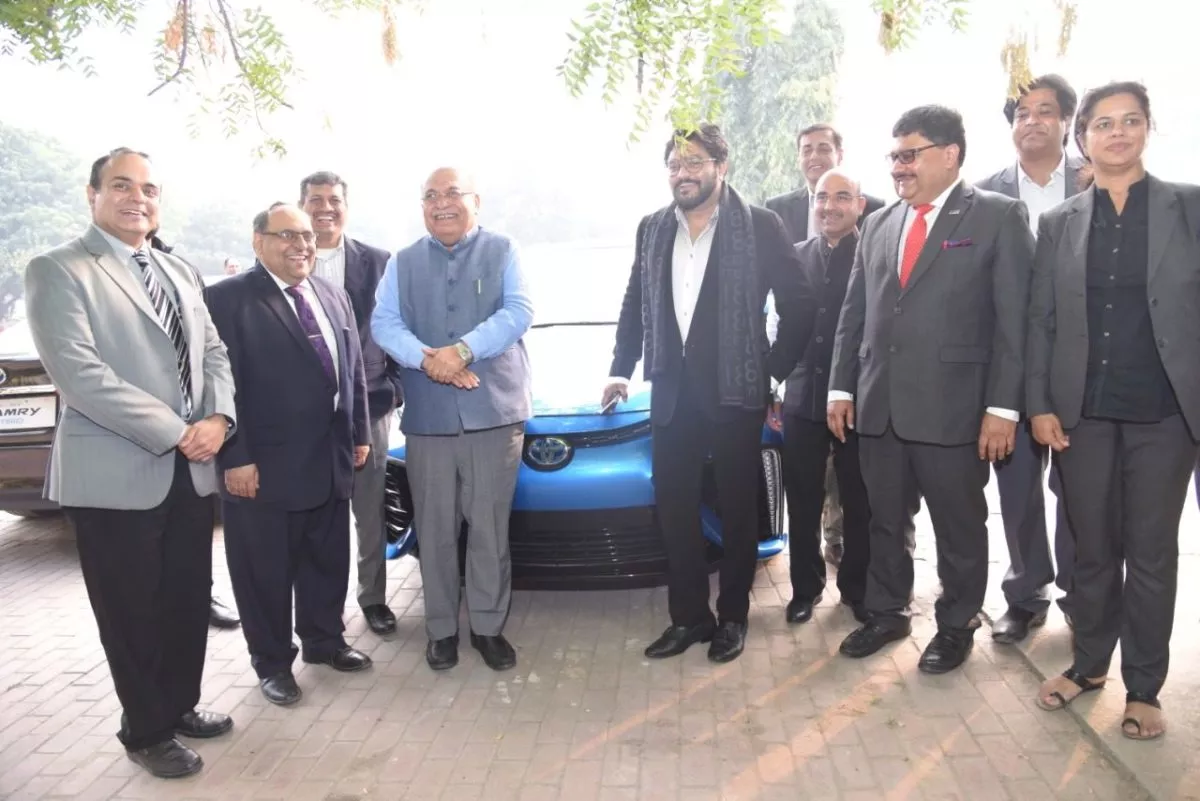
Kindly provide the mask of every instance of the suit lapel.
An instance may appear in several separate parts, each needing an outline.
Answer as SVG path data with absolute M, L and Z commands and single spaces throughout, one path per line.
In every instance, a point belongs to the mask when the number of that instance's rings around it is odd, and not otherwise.
M 317 369 L 324 373 L 324 369 L 316 352 L 300 325 L 296 314 L 273 278 L 260 263 L 255 263 L 254 273 L 258 281 L 258 288 L 262 299 L 293 337 L 304 356 Z
M 92 255 L 100 269 L 128 296 L 135 306 L 161 329 L 161 323 L 151 304 L 147 293 L 144 287 L 135 276 L 131 268 L 121 262 L 103 236 L 94 228 L 89 228 L 81 239 L 86 250 Z
M 1020 200 L 1020 196 L 1016 165 L 1011 165 L 1002 172 L 1000 178 L 1000 192 L 1009 197 Z
M 342 340 L 343 333 L 348 327 L 347 321 L 343 318 L 341 308 L 329 287 L 325 282 L 311 278 L 309 282 L 333 330 L 335 343 L 337 351 L 334 355 L 339 364 L 339 375 L 346 375 L 346 361 L 345 346 Z
M 1089 189 L 1081 193 L 1073 200 L 1066 224 L 1066 239 L 1070 256 L 1066 263 L 1067 282 L 1076 290 L 1076 294 L 1082 296 L 1086 294 L 1086 275 L 1089 238 L 1094 208 L 1094 192 Z
M 1175 224 L 1179 216 L 1176 210 L 1178 196 L 1170 187 L 1152 176 L 1148 176 L 1149 188 L 1148 229 L 1149 245 L 1147 281 L 1152 282 L 1158 269 L 1161 265 L 1168 246 L 1173 236 Z
M 924 245 L 906 285 L 902 290 L 902 295 L 908 292 L 930 268 L 942 250 L 942 243 L 950 238 L 968 212 L 973 199 L 973 190 L 960 182 L 948 197 L 944 206 L 939 212 L 935 222 L 928 234 Z M 897 251 L 900 244 L 897 240 Z
M 345 257 L 345 289 L 353 301 L 362 288 L 364 276 L 361 267 L 361 252 L 357 244 L 343 234 Z
M 907 205 L 903 202 L 895 204 L 889 212 L 884 232 L 886 246 L 885 259 L 887 270 L 888 280 L 895 285 L 896 290 L 899 291 L 898 275 L 899 267 L 899 250 L 903 227 L 907 211 Z
M 800 190 L 801 194 L 797 205 L 798 213 L 798 218 L 794 229 L 800 232 L 800 242 L 806 241 L 809 237 L 808 225 L 810 204 L 811 200 L 807 188 Z

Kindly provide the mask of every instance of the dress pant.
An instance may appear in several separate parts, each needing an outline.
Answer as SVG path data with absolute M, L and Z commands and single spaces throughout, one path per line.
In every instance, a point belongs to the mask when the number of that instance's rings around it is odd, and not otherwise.
M 410 435 L 407 439 L 406 459 L 414 506 L 414 524 L 419 546 L 427 636 L 434 641 L 457 635 L 460 603 L 459 535 L 463 519 L 468 525 L 465 574 L 468 615 L 472 633 L 484 636 L 501 635 L 511 606 L 511 561 L 509 543 L 510 516 L 524 439 L 524 422 L 445 436 Z
M 711 621 L 706 541 L 702 534 L 700 512 L 705 458 L 711 454 L 719 509 L 724 554 L 721 562 L 717 614 L 721 622 L 747 622 L 749 595 L 757 564 L 762 429 L 766 411 L 722 411 L 718 421 L 706 414 L 684 380 L 669 424 L 652 426 L 652 460 L 657 512 L 668 560 L 669 614 L 674 625 L 696 626 Z
M 831 453 L 841 492 L 844 551 L 837 578 L 838 590 L 845 601 L 857 603 L 864 601 L 869 560 L 870 512 L 859 464 L 858 434 L 850 431 L 844 444 L 834 438 L 825 421 L 813 421 L 796 414 L 788 414 L 784 420 L 784 475 L 789 513 L 790 571 L 793 598 L 811 601 L 823 592 L 826 584 L 826 565 L 821 548 L 821 528 L 822 506 L 826 499 L 826 465 Z
M 1005 460 L 994 464 L 1010 566 L 1001 585 L 1008 606 L 1036 614 L 1044 612 L 1050 606 L 1047 588 L 1055 579 L 1045 518 L 1044 470 L 1049 457 L 1047 448 L 1034 441 L 1027 420 L 1017 424 L 1013 453 Z
M 844 520 L 833 457 L 832 452 L 826 464 L 825 477 L 825 500 L 823 508 L 821 524 L 823 529 L 824 540 L 827 545 L 839 545 L 843 543 L 843 530 Z
M 290 670 L 298 650 L 292 641 L 294 593 L 295 631 L 301 642 L 305 658 L 319 662 L 345 647 L 343 615 L 349 580 L 349 501 L 331 496 L 321 505 L 308 511 L 289 511 L 258 500 L 223 501 L 226 552 L 231 582 L 254 669 L 261 679 Z
M 116 692 L 126 717 L 126 726 L 117 735 L 128 750 L 139 750 L 173 738 L 175 722 L 199 702 L 207 642 L 212 560 L 214 509 L 211 497 L 201 497 L 195 493 L 187 458 L 177 452 L 174 479 L 165 501 L 148 511 L 73 507 L 63 508 L 75 530 L 81 569 Z
M 915 518 L 924 497 L 933 523 L 937 557 L 937 569 L 943 590 L 934 607 L 938 629 L 963 631 L 976 629 L 986 590 L 988 562 L 987 504 L 984 493 L 990 470 L 989 463 L 979 459 L 977 445 L 943 446 L 900 440 L 890 427 L 882 436 L 859 435 L 860 461 L 871 509 L 870 536 L 870 561 L 865 602 L 867 610 L 882 622 L 889 618 L 899 621 L 910 616 L 909 606 L 913 588 L 913 553 L 915 546 Z
M 1048 482 L 1049 487 L 1057 500 L 1054 539 L 1054 555 L 1056 566 L 1056 586 L 1065 593 L 1056 601 L 1063 613 L 1074 616 L 1074 590 L 1075 536 L 1071 529 L 1066 509 L 1065 496 L 1062 489 L 1061 471 L 1057 460 L 1051 460 Z
M 387 579 L 385 553 L 387 540 L 384 510 L 388 443 L 390 431 L 395 418 L 393 413 L 389 413 L 371 421 L 371 450 L 365 465 L 355 473 L 354 486 L 351 502 L 357 537 L 357 600 L 361 607 L 385 604 L 387 599 L 386 586 Z
M 1089 678 L 1106 675 L 1118 638 L 1122 649 L 1122 674 L 1127 690 L 1156 697 L 1167 676 L 1177 585 L 1179 524 L 1198 450 L 1180 414 L 1156 423 L 1126 423 L 1085 418 L 1067 434 L 1071 445 L 1055 457 L 1060 466 L 1068 514 L 1076 539 L 1076 598 L 1074 640 L 1074 668 Z

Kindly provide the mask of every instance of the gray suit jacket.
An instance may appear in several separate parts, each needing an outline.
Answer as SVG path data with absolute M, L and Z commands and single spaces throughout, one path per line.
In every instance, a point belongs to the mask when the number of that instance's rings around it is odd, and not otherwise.
M 978 188 L 999 193 L 1015 199 L 1020 199 L 1017 165 L 1014 163 L 975 184 Z M 1078 193 L 1080 189 L 1078 182 L 1079 171 L 1084 167 L 1085 162 L 1080 158 L 1068 155 L 1064 167 L 1064 176 L 1066 188 L 1066 197 L 1070 197 Z
M 1094 190 L 1087 190 L 1041 216 L 1030 305 L 1027 351 L 1027 407 L 1030 415 L 1055 413 L 1066 430 L 1077 425 L 1081 416 L 1086 379 L 1089 342 L 1087 326 L 1086 272 L 1088 244 L 1094 203 Z M 1200 186 L 1168 183 L 1149 175 L 1149 214 L 1148 305 L 1161 360 L 1193 437 L 1200 438 L 1200 241 Z
M 951 446 L 976 442 L 986 407 L 1023 410 L 1025 324 L 1034 246 L 1025 205 L 1001 195 L 960 184 L 950 195 L 932 227 L 905 289 L 900 288 L 898 276 L 899 249 L 907 204 L 898 202 L 870 216 L 864 225 L 836 335 L 830 389 L 856 395 L 856 431 L 869 436 L 883 435 L 890 423 L 898 437 L 911 441 Z
M 122 263 L 98 229 L 90 227 L 84 235 L 33 258 L 25 271 L 25 296 L 30 329 L 40 357 L 64 403 L 53 444 L 45 496 L 61 505 L 116 509 L 151 509 L 165 500 L 175 473 L 176 445 L 186 426 L 178 411 L 182 404 L 174 346 L 156 316 L 145 290 L 129 266 Z M 217 412 L 235 420 L 234 388 L 228 356 L 210 317 L 194 275 L 185 262 L 158 250 L 152 254 L 178 293 L 180 317 L 190 347 L 194 421 Z M 217 489 L 215 461 L 191 465 L 192 481 L 199 495 L 212 495 Z

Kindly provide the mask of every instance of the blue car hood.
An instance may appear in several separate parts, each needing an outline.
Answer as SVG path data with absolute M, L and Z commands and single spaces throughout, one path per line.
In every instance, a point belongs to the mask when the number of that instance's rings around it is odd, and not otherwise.
M 533 398 L 533 409 L 535 417 L 557 417 L 564 416 L 599 415 L 602 411 L 594 377 L 588 381 L 578 381 L 565 377 L 557 381 L 548 379 L 535 383 Z M 648 412 L 650 407 L 650 389 L 648 385 L 633 381 L 628 400 L 619 402 L 613 411 L 621 413 L 638 412 Z

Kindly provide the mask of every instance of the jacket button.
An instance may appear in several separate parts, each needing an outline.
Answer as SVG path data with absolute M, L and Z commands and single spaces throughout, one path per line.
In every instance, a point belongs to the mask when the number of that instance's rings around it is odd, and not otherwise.
M 825 314 L 826 310 L 824 307 L 822 307 L 818 309 L 818 314 Z
M 822 367 L 818 367 L 816 368 L 815 369 L 815 374 L 820 375 L 822 375 L 824 371 Z
M 1167 341 L 1165 338 L 1157 338 L 1157 346 L 1160 348 L 1166 347 Z
M 456 332 L 452 331 L 448 331 L 448 336 L 452 338 L 456 338 L 458 336 Z
M 452 286 L 456 283 L 456 279 L 454 277 L 450 277 L 449 279 L 448 277 L 448 284 Z
M 901 314 L 902 310 L 903 309 L 899 306 L 895 306 L 893 310 L 895 315 L 897 315 Z
M 824 342 L 824 340 L 822 336 L 818 336 L 815 338 L 815 342 L 819 344 Z
M 1153 308 L 1153 306 L 1157 306 L 1158 304 L 1157 298 L 1151 298 L 1150 300 L 1150 304 Z
M 447 307 L 448 311 L 452 312 L 456 311 L 456 305 L 452 304 Z
M 893 346 L 889 346 L 889 352 L 892 353 L 896 353 L 897 349 L 895 345 L 891 345 Z

